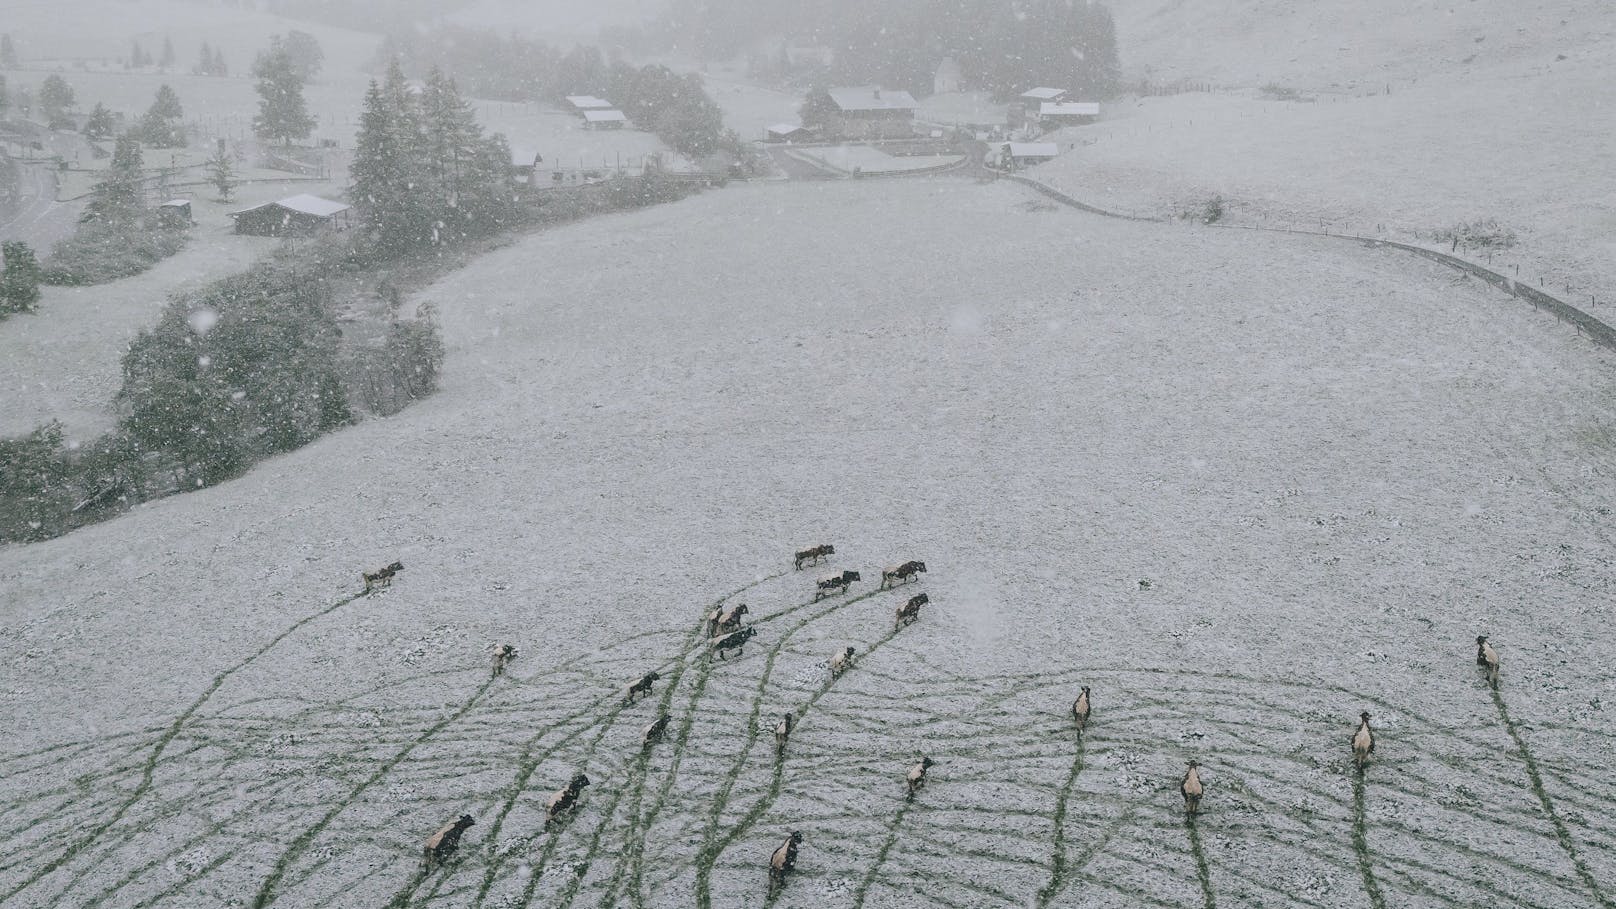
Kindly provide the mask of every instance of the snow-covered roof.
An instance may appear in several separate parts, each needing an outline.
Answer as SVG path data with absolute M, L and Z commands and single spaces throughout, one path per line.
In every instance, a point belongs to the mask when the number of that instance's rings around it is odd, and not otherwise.
M 802 130 L 804 128 L 800 124 L 790 123 L 782 123 L 768 127 L 767 132 L 771 134 L 785 136 Z
M 1012 142 L 1008 144 L 1010 156 L 1017 158 L 1045 157 L 1050 158 L 1058 156 L 1058 143 L 1028 143 Z
M 1040 105 L 1040 116 L 1044 117 L 1073 116 L 1084 116 L 1089 117 L 1098 116 L 1100 112 L 1100 103 L 1086 102 L 1074 102 L 1052 103 L 1047 102 Z
M 1066 90 L 1062 89 L 1047 87 L 1038 87 L 1023 93 L 1020 97 L 1024 99 L 1042 101 L 1055 101 L 1066 94 Z
M 270 207 L 278 207 L 302 214 L 318 217 L 328 217 L 349 209 L 347 204 L 307 194 L 300 194 L 239 211 L 230 213 L 231 218 Z
M 587 122 L 625 122 L 626 118 L 625 114 L 618 110 L 613 109 L 609 110 L 592 110 L 584 110 L 584 116 Z
M 180 199 L 175 199 L 164 202 L 159 205 L 160 208 L 189 206 L 191 204 L 190 200 Z
M 902 110 L 913 110 L 918 108 L 918 104 L 909 92 L 884 90 L 874 86 L 863 87 L 832 89 L 829 93 L 832 100 L 841 111 Z
M 611 103 L 598 97 L 586 95 L 579 95 L 575 96 L 566 96 L 565 100 L 579 110 L 598 109 L 608 109 L 612 107 Z

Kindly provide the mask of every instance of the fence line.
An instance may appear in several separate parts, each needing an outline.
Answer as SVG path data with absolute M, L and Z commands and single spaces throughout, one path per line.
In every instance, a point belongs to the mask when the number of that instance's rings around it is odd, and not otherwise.
M 1390 247 L 1437 262 L 1483 280 L 1507 294 L 1532 304 L 1535 309 L 1547 310 L 1561 321 L 1570 322 L 1579 334 L 1584 334 L 1601 346 L 1616 352 L 1616 329 L 1587 312 L 1540 289 L 1454 255 L 1410 244 L 1374 237 L 1367 237 L 1354 234 L 1304 229 L 1214 223 L 1206 226 L 1226 229 L 1298 234 L 1359 242 L 1371 247 Z M 1164 223 L 1169 219 L 1110 211 L 1078 200 L 1038 180 L 1018 174 L 1004 174 L 1004 178 L 1023 184 L 1067 206 L 1105 217 L 1123 220 Z

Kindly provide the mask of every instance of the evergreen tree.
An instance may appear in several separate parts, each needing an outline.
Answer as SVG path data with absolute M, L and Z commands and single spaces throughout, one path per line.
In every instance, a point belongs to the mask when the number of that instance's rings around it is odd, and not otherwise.
M 140 144 L 134 137 L 125 135 L 117 140 L 111 163 L 105 177 L 94 187 L 83 221 L 119 225 L 130 225 L 136 222 L 142 214 L 142 170 L 143 162 Z
M 174 66 L 177 60 L 174 47 L 170 38 L 165 35 L 159 66 L 165 72 Z
M 283 50 L 289 59 L 294 70 L 305 85 L 323 69 L 324 53 L 318 42 L 313 35 L 299 30 L 292 30 L 282 39 L 278 36 L 272 39 L 272 50 L 277 49 Z
M 260 138 L 278 140 L 289 146 L 293 139 L 306 139 L 313 131 L 315 122 L 307 110 L 303 95 L 303 81 L 293 66 L 290 57 L 282 50 L 259 57 L 254 74 L 258 78 L 257 89 L 260 99 L 258 115 L 254 119 L 254 131 Z
M 229 75 L 229 68 L 221 49 L 215 49 L 213 60 L 213 75 L 224 77 Z
M 441 235 L 446 230 L 453 236 L 464 236 L 463 212 L 459 208 L 472 174 L 482 140 L 482 132 L 469 103 L 460 97 L 454 83 L 435 67 L 427 78 L 420 102 L 424 160 L 428 167 L 429 188 L 437 215 L 435 240 L 449 239 Z
M 149 59 L 138 40 L 132 41 L 132 48 L 130 60 L 130 66 L 137 69 L 145 67 L 149 64 Z
M 365 99 L 354 157 L 350 170 L 352 181 L 351 196 L 359 205 L 362 221 L 383 254 L 399 254 L 416 245 L 424 238 L 423 221 L 415 194 L 417 184 L 413 152 L 417 146 L 406 121 L 407 113 L 399 105 L 408 99 L 407 92 L 400 96 L 372 82 Z
M 70 471 L 62 425 L 54 421 L 23 437 L 0 439 L 0 542 L 26 542 L 46 539 L 58 532 L 71 508 L 70 491 Z
M 62 120 L 68 111 L 76 105 L 76 98 L 74 90 L 61 76 L 52 74 L 45 79 L 39 90 L 38 100 L 47 120 L 53 124 Z
M 0 245 L 0 257 L 4 262 L 4 270 L 0 274 L 0 319 L 12 313 L 32 311 L 40 295 L 39 287 L 41 276 L 41 270 L 34 252 L 25 242 L 7 242 Z
M 224 147 L 222 139 L 214 154 L 205 164 L 209 182 L 219 194 L 219 201 L 229 202 L 237 185 L 235 178 L 234 163 Z
M 20 63 L 12 37 L 8 34 L 0 34 L 0 68 L 13 69 L 17 68 Z
M 112 112 L 101 103 L 97 103 L 88 118 L 83 130 L 83 135 L 90 139 L 102 139 L 110 137 L 114 133 L 116 125 Z
M 799 120 L 804 128 L 825 128 L 839 111 L 826 86 L 818 83 L 808 93 L 799 110 Z
M 200 58 L 198 66 L 196 70 L 198 74 L 207 76 L 216 75 L 211 47 L 207 42 L 203 42 L 200 51 Z
M 6 80 L 4 76 L 0 74 L 0 118 L 3 118 L 9 106 L 10 102 Z
M 177 95 L 169 85 L 163 84 L 159 89 L 153 104 L 143 117 L 140 129 L 142 139 L 149 144 L 159 148 L 179 148 L 187 145 L 183 121 L 183 109 Z

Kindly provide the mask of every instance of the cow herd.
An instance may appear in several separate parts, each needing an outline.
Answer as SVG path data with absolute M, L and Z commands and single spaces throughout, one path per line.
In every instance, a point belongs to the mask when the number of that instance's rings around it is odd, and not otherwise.
M 744 645 L 756 635 L 756 629 L 744 622 L 750 611 L 744 603 L 731 608 L 717 607 L 703 618 L 711 653 L 721 660 L 744 655 Z M 463 815 L 437 830 L 424 844 L 424 862 L 428 872 L 456 853 L 463 833 L 476 822 L 470 815 Z M 545 829 L 575 809 L 590 778 L 580 772 L 547 800 Z M 768 869 L 771 888 L 780 887 L 795 867 L 803 835 L 794 830 L 770 856 Z M 1361 774 L 1376 749 L 1376 737 L 1366 710 L 1349 740 L 1355 766 Z M 1205 792 L 1198 761 L 1190 760 L 1179 785 L 1187 816 L 1197 815 Z M 847 593 L 852 584 L 861 580 L 859 571 L 847 570 L 818 579 L 813 601 Z M 881 591 L 915 581 L 927 571 L 924 561 L 908 561 L 882 571 Z M 1493 688 L 1498 686 L 1500 657 L 1485 635 L 1477 636 L 1476 662 Z M 1083 685 L 1069 710 L 1079 738 L 1086 733 L 1092 714 L 1091 688 Z M 927 593 L 918 593 L 897 609 L 894 632 L 919 619 L 921 608 L 930 602 Z M 908 799 L 912 800 L 926 784 L 929 769 L 939 762 L 925 755 L 907 772 Z M 782 759 L 797 723 L 795 713 L 782 714 L 774 727 L 776 758 Z M 653 685 L 662 677 L 652 670 L 624 688 L 624 706 L 652 694 Z M 819 563 L 835 553 L 834 545 L 823 544 L 796 551 L 794 561 L 796 570 Z M 673 716 L 664 712 L 642 731 L 642 748 L 648 748 L 664 740 Z M 386 586 L 404 566 L 396 562 L 375 572 L 363 572 L 366 594 Z M 854 668 L 855 647 L 848 646 L 835 652 L 826 664 L 833 679 Z M 494 648 L 493 676 L 500 676 L 517 654 L 515 646 L 504 644 Z
M 750 611 L 745 603 L 729 608 L 717 607 L 704 617 L 704 627 L 712 654 L 721 660 L 744 655 L 744 645 L 756 635 L 756 628 L 745 623 Z M 427 872 L 431 872 L 455 854 L 465 831 L 476 823 L 471 815 L 463 815 L 438 829 L 423 845 L 423 863 Z M 561 789 L 553 793 L 546 802 L 545 830 L 575 810 L 585 788 L 592 784 L 586 774 L 578 773 Z M 793 870 L 803 835 L 794 830 L 769 858 L 770 886 L 779 887 Z M 858 571 L 846 570 L 817 580 L 813 602 L 844 594 L 862 577 Z M 908 561 L 883 570 L 880 591 L 915 581 L 927 570 L 924 562 Z M 624 708 L 650 695 L 661 675 L 653 669 L 623 688 Z M 361 572 L 366 595 L 386 589 L 404 566 L 397 562 L 373 572 Z M 930 598 L 921 592 L 897 608 L 895 631 L 917 620 Z M 664 741 L 673 716 L 665 712 L 644 728 L 641 738 L 642 750 Z M 783 757 L 797 720 L 794 713 L 783 713 L 774 729 L 777 759 Z M 836 552 L 833 545 L 823 544 L 795 552 L 795 569 L 822 562 Z M 491 670 L 494 677 L 502 676 L 519 654 L 512 644 L 499 644 L 492 651 Z M 855 647 L 849 646 L 834 653 L 826 665 L 833 679 L 854 668 Z M 911 800 L 924 785 L 927 771 L 936 761 L 924 756 L 907 774 L 908 795 Z

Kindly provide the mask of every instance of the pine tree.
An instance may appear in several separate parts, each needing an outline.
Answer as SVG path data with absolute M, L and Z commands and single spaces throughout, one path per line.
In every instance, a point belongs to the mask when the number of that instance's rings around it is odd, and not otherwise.
M 165 36 L 160 61 L 160 68 L 165 72 L 174 66 L 177 60 L 174 47 L 171 38 Z
M 20 63 L 12 37 L 8 34 L 0 34 L 0 68 L 13 69 L 18 67 Z
M 39 289 L 41 270 L 33 250 L 24 242 L 7 242 L 0 245 L 0 257 L 4 262 L 4 270 L 0 274 L 0 319 L 12 313 L 33 311 L 40 295 Z
M 216 75 L 212 54 L 212 50 L 207 42 L 203 42 L 200 51 L 200 60 L 197 70 L 197 74 L 208 76 Z
M 429 221 L 416 195 L 418 184 L 414 154 L 418 146 L 411 126 L 407 92 L 391 91 L 372 82 L 365 99 L 354 157 L 350 170 L 353 184 L 349 196 L 358 202 L 363 222 L 381 252 L 388 255 L 398 255 L 420 243 L 427 234 L 423 229 Z
M 153 104 L 142 119 L 141 136 L 145 142 L 159 148 L 179 148 L 187 145 L 183 122 L 183 109 L 177 95 L 169 85 L 163 84 L 159 89 Z
M 420 105 L 424 158 L 428 169 L 429 189 L 439 228 L 434 239 L 441 241 L 464 235 L 466 212 L 460 208 L 470 186 L 482 142 L 482 132 L 469 103 L 460 97 L 453 82 L 435 67 L 427 78 Z M 451 237 L 442 236 L 445 229 Z
M 254 131 L 260 138 L 280 140 L 284 145 L 290 145 L 293 139 L 306 139 L 313 131 L 316 123 L 307 110 L 303 95 L 303 81 L 294 68 L 290 58 L 283 50 L 261 56 L 255 66 L 254 75 L 258 78 L 257 89 L 260 99 L 259 113 L 254 119 Z
M 0 74 L 0 118 L 3 118 L 9 106 L 10 102 L 6 80 L 4 76 Z
M 839 110 L 824 84 L 814 86 L 808 93 L 799 110 L 799 120 L 805 128 L 826 128 Z
M 76 105 L 75 91 L 61 76 L 52 74 L 45 79 L 39 91 L 39 102 L 48 122 L 55 124 L 64 119 L 66 112 Z
M 221 49 L 215 49 L 213 60 L 213 75 L 224 77 L 229 75 L 229 68 Z
M 94 187 L 83 221 L 122 225 L 133 224 L 142 214 L 142 191 L 141 186 L 143 161 L 139 142 L 134 137 L 125 135 L 117 140 L 111 163 L 105 177 Z
M 209 183 L 213 185 L 219 195 L 219 201 L 229 202 L 237 185 L 235 178 L 234 164 L 225 147 L 222 139 L 214 154 L 205 164 Z
M 114 133 L 116 125 L 111 111 L 102 104 L 97 102 L 88 118 L 83 130 L 83 135 L 90 139 L 104 139 L 109 137 Z
M 323 69 L 324 53 L 316 38 L 311 34 L 297 30 L 292 30 L 282 39 L 278 36 L 272 39 L 272 49 L 278 47 L 286 53 L 299 77 L 305 84 L 313 79 Z
M 130 66 L 137 69 L 142 68 L 149 64 L 149 59 L 138 40 L 132 42 L 132 48 L 130 60 Z

